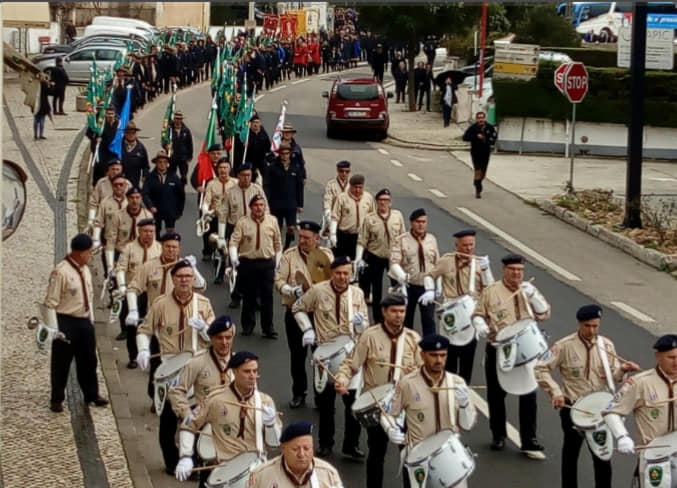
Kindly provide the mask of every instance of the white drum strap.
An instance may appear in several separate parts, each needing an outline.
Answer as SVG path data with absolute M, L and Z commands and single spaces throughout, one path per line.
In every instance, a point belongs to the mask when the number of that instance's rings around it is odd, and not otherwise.
M 450 423 L 452 430 L 456 431 L 456 424 L 455 401 L 455 396 L 453 388 L 454 384 L 454 380 L 450 373 L 446 372 L 445 375 L 445 382 L 448 387 L 447 394 L 449 417 Z
M 261 456 L 264 452 L 263 443 L 263 427 L 264 429 L 262 418 L 262 407 L 261 396 L 258 390 L 254 394 L 254 398 L 255 410 L 254 414 L 255 420 L 255 425 L 254 425 L 256 436 L 256 447 L 257 451 Z
M 402 373 L 402 368 L 399 366 L 402 366 L 403 355 L 403 351 L 404 347 L 406 334 L 404 330 L 400 334 L 397 340 L 396 347 L 395 365 L 394 370 L 393 377 L 393 381 L 396 385 L 398 383 Z
M 524 300 L 527 312 L 529 316 L 532 320 L 535 320 L 534 314 L 530 303 L 528 299 L 523 290 L 520 289 L 520 291 L 519 296 Z
M 317 474 L 315 467 L 316 466 L 313 466 L 313 470 L 310 477 L 310 487 L 313 488 L 320 488 L 320 484 L 318 479 Z
M 350 336 L 353 340 L 355 337 L 354 325 L 352 321 L 353 309 L 352 290 L 350 285 L 348 285 L 347 293 L 347 316 L 348 324 L 350 332 Z
M 197 294 L 193 293 L 191 308 L 192 308 L 191 313 L 192 318 L 198 318 L 198 303 Z M 197 330 L 193 327 L 191 332 L 192 346 L 192 351 L 194 355 L 197 351 L 198 347 L 198 337 Z M 189 327 L 191 326 L 187 324 Z
M 468 290 L 467 294 L 474 295 L 475 291 L 476 279 L 476 262 L 475 258 L 470 258 L 469 272 L 470 274 L 469 279 Z
M 615 393 L 614 379 L 612 375 L 608 359 L 608 355 L 605 347 L 604 346 L 604 339 L 600 336 L 598 336 L 597 339 L 598 352 L 600 357 L 606 378 L 607 384 L 611 393 Z

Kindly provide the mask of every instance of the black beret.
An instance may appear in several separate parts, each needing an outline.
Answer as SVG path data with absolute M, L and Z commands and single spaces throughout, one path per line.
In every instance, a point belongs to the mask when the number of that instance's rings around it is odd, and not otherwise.
M 245 170 L 252 170 L 252 164 L 247 162 L 246 162 L 242 164 L 236 170 L 238 174 L 242 171 Z
M 425 209 L 421 208 L 414 210 L 410 215 L 409 220 L 412 221 L 417 219 L 422 216 L 426 216 L 427 215 Z
M 602 317 L 602 308 L 595 304 L 581 306 L 578 310 L 576 314 L 576 319 L 579 321 L 585 321 L 593 319 Z
M 380 303 L 380 307 L 386 308 L 392 306 L 397 306 L 406 305 L 406 299 L 403 294 L 397 293 L 389 293 L 383 297 Z
M 175 232 L 168 232 L 164 234 L 159 238 L 159 242 L 163 242 L 171 240 L 181 241 L 181 235 Z
M 313 221 L 305 220 L 307 221 L 302 221 L 298 224 L 300 229 L 303 230 L 307 230 L 311 231 L 315 233 L 319 233 L 321 229 L 321 226 L 317 223 Z
M 349 184 L 352 186 L 357 185 L 364 185 L 365 181 L 365 177 L 363 175 L 359 174 L 354 174 L 356 175 L 351 176 L 349 180 Z
M 450 343 L 448 339 L 444 336 L 437 334 L 429 334 L 424 337 L 419 343 L 419 345 L 423 351 L 436 351 L 447 350 Z
M 174 276 L 180 269 L 188 267 L 192 267 L 191 263 L 187 260 L 185 259 L 181 259 L 173 266 L 170 272 L 171 276 Z
M 222 315 L 214 320 L 210 325 L 206 333 L 211 337 L 212 336 L 228 330 L 233 326 L 233 324 L 230 316 L 226 315 Z
M 337 168 L 349 168 L 351 167 L 351 163 L 350 162 L 346 160 L 342 160 L 342 161 L 337 162 L 336 165 Z
M 127 190 L 126 195 L 127 196 L 129 196 L 133 194 L 140 194 L 142 193 L 140 189 L 136 186 L 132 186 Z
M 262 195 L 258 194 L 255 194 L 250 200 L 249 205 L 250 207 L 255 203 L 260 200 L 265 200 L 265 199 Z
M 352 264 L 352 259 L 348 256 L 337 256 L 339 257 L 335 257 L 330 266 L 331 270 L 339 266 L 350 264 Z
M 141 220 L 137 222 L 137 227 L 139 227 L 151 225 L 155 225 L 155 221 L 154 218 L 144 218 L 146 219 L 141 219 Z
M 476 235 L 476 231 L 472 229 L 465 229 L 457 232 L 453 234 L 453 237 L 458 238 L 460 238 L 468 236 L 474 236 Z
M 231 356 L 230 360 L 228 361 L 227 368 L 231 369 L 233 368 L 237 368 L 248 361 L 258 360 L 258 356 L 253 353 L 246 351 L 239 351 Z
M 253 114 L 250 118 L 250 122 L 256 120 L 260 120 L 260 119 L 259 115 L 255 113 L 256 114 Z
M 213 144 L 208 148 L 207 152 L 217 151 L 221 151 L 222 150 L 222 146 L 220 144 L 216 143 L 214 144 Z
M 390 190 L 386 188 L 385 188 L 378 191 L 375 196 L 375 199 L 379 199 L 382 195 L 390 196 L 391 194 Z
M 115 164 L 123 165 L 119 159 L 112 159 L 107 162 L 106 167 L 109 167 Z
M 677 335 L 673 334 L 664 335 L 657 340 L 653 347 L 656 351 L 661 352 L 671 351 L 673 349 L 677 348 Z
M 71 241 L 71 251 L 84 251 L 90 249 L 93 245 L 93 240 L 89 235 L 84 233 L 80 233 L 73 237 Z
M 217 162 L 217 166 L 221 164 L 222 163 L 230 164 L 229 158 L 226 156 L 221 156 Z
M 289 441 L 295 438 L 303 436 L 312 435 L 312 423 L 305 421 L 299 421 L 290 424 L 286 426 L 281 435 L 278 442 L 283 443 Z
M 509 254 L 505 256 L 501 260 L 504 266 L 505 266 L 513 264 L 523 264 L 525 263 L 525 259 L 522 255 L 516 254 Z

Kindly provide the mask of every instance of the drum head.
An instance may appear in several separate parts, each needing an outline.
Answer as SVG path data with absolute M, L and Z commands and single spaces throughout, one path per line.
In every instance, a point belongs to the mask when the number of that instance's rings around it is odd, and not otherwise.
M 659 461 L 670 457 L 677 453 L 677 431 L 674 431 L 665 435 L 657 437 L 649 443 L 649 447 L 643 451 L 644 457 L 647 461 Z M 668 447 L 661 447 L 651 448 L 652 444 L 654 446 L 670 446 Z
M 352 339 L 347 335 L 341 335 L 336 337 L 329 341 L 319 345 L 318 346 L 313 355 L 317 360 L 323 360 L 329 358 L 333 356 L 339 351 L 345 347 L 350 343 L 353 343 Z
M 520 320 L 511 325 L 500 330 L 496 335 L 496 340 L 499 342 L 503 342 L 515 336 L 524 329 L 530 325 L 536 322 L 528 318 L 523 320 Z
M 160 379 L 169 377 L 185 366 L 185 365 L 193 356 L 192 352 L 185 351 L 162 360 L 162 362 L 155 372 L 155 378 Z
M 535 379 L 534 368 L 536 361 L 531 362 L 520 366 L 515 367 L 508 372 L 503 372 L 497 362 L 496 367 L 498 380 L 502 388 L 507 392 L 514 395 L 524 395 L 530 393 L 536 389 L 538 385 Z
M 380 385 L 365 392 L 363 392 L 355 399 L 352 409 L 358 411 L 370 406 L 375 405 L 374 398 L 380 402 L 386 398 L 394 392 L 394 385 L 387 383 L 389 384 Z
M 220 485 L 225 484 L 247 472 L 252 465 L 256 462 L 259 457 L 258 453 L 254 452 L 245 452 L 231 459 L 225 464 L 213 470 L 208 479 L 209 485 Z
M 574 407 L 594 413 L 594 415 L 590 415 L 578 410 L 571 409 L 571 420 L 576 426 L 582 429 L 592 429 L 597 427 L 602 421 L 601 411 L 611 402 L 613 396 L 610 392 L 601 391 L 591 393 L 580 398 L 574 403 Z
M 450 430 L 443 430 L 421 441 L 412 448 L 407 456 L 407 462 L 412 463 L 416 463 L 429 457 L 441 448 L 443 444 L 449 440 L 449 438 L 454 436 L 454 433 Z

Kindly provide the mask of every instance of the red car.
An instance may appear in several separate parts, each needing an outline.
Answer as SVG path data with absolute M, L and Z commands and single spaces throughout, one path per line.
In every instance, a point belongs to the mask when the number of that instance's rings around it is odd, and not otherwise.
M 381 84 L 371 78 L 358 78 L 349 80 L 339 79 L 334 81 L 331 91 L 322 93 L 323 97 L 328 99 L 326 118 L 327 137 L 334 137 L 339 130 L 349 130 L 372 131 L 378 139 L 385 139 L 389 125 L 388 104 L 387 99 L 393 96 L 392 92 L 385 92 Z

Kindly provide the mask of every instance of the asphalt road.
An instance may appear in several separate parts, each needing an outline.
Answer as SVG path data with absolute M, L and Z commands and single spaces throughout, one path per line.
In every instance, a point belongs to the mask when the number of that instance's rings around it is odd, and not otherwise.
M 320 220 L 322 188 L 325 182 L 334 175 L 335 161 L 347 159 L 353 162 L 353 173 L 363 172 L 367 179 L 367 189 L 373 193 L 386 185 L 393 191 L 395 206 L 406 216 L 415 208 L 426 207 L 429 217 L 429 231 L 437 236 L 441 253 L 451 250 L 451 234 L 458 229 L 477 225 L 460 220 L 431 199 L 427 189 L 413 185 L 412 178 L 399 173 L 396 165 L 384 161 L 383 145 L 363 140 L 328 140 L 325 135 L 324 115 L 325 105 L 320 93 L 330 87 L 331 77 L 293 84 L 286 82 L 287 87 L 265 95 L 256 103 L 265 127 L 272 134 L 282 98 L 289 100 L 288 119 L 298 129 L 297 140 L 304 150 L 309 179 L 306 189 L 306 207 L 303 217 Z M 539 391 L 538 436 L 546 448 L 547 461 L 527 460 L 511 442 L 503 453 L 489 451 L 491 437 L 486 418 L 482 416 L 473 430 L 462 438 L 477 456 L 477 468 L 470 480 L 470 486 L 541 487 L 557 484 L 559 479 L 561 439 L 558 414 L 552 410 L 546 396 Z M 236 337 L 234 350 L 251 350 L 261 357 L 261 390 L 272 395 L 286 422 L 302 419 L 319 420 L 310 394 L 305 409 L 291 410 L 287 404 L 291 397 L 288 352 L 284 333 L 283 310 L 276 296 L 275 326 L 281 337 L 276 341 L 263 339 L 257 333 L 250 337 Z M 120 379 L 129 389 L 130 410 L 139 436 L 139 450 L 143 453 L 154 487 L 182 486 L 165 473 L 157 439 L 158 417 L 149 413 L 150 401 L 145 392 L 146 376 L 138 370 L 127 371 L 124 343 L 117 342 Z M 551 342 L 575 330 L 574 313 L 580 305 L 597 301 L 595 294 L 585 295 L 550 271 L 528 263 L 525 276 L 535 278 L 534 283 L 552 304 L 553 317 L 542 325 Z M 648 367 L 653 366 L 652 335 L 608 308 L 602 323 L 602 333 L 614 340 L 620 354 Z M 471 195 L 469 171 L 459 162 L 441 153 L 401 149 L 394 152 L 399 160 L 426 166 L 428 171 L 458 170 L 464 179 L 442 178 L 434 181 L 435 187 L 447 193 Z M 177 107 L 184 111 L 186 124 L 192 129 L 196 149 L 200 146 L 207 122 L 206 115 L 210 101 L 208 85 L 178 93 Z M 365 486 L 365 465 L 339 458 L 342 433 L 343 404 L 337 400 L 337 428 L 335 452 L 329 460 L 339 469 L 346 487 Z M 177 228 L 183 237 L 182 254 L 200 255 L 201 241 L 195 234 L 196 194 L 188 194 L 186 210 Z M 140 114 L 136 122 L 142 129 L 142 140 L 152 155 L 159 147 L 159 129 L 165 106 L 157 103 Z M 510 250 L 480 228 L 478 234 L 478 253 L 491 256 L 494 275 L 500 279 L 500 258 Z M 613 460 L 615 487 L 627 484 L 635 465 L 635 457 L 616 455 Z M 232 313 L 239 324 L 239 312 L 226 309 L 229 301 L 224 287 L 211 285 L 207 292 L 217 315 Z M 399 486 L 397 449 L 390 446 L 385 467 L 385 486 Z M 593 486 L 592 467 L 589 454 L 583 449 L 579 466 L 580 486 Z M 472 384 L 485 385 L 482 363 L 484 344 L 479 344 Z M 517 399 L 507 397 L 508 421 L 517 427 Z M 577 250 L 576 242 L 560 242 L 568 236 L 544 236 L 575 254 Z M 527 207 L 518 199 L 506 194 L 505 198 L 517 210 Z M 205 276 L 212 276 L 210 263 L 199 263 Z M 520 228 L 512 228 L 510 234 L 520 236 Z M 363 432 L 361 445 L 366 452 L 366 436 Z M 529 220 L 522 220 L 525 230 L 530 224 Z M 596 256 L 601 263 L 606 256 Z

